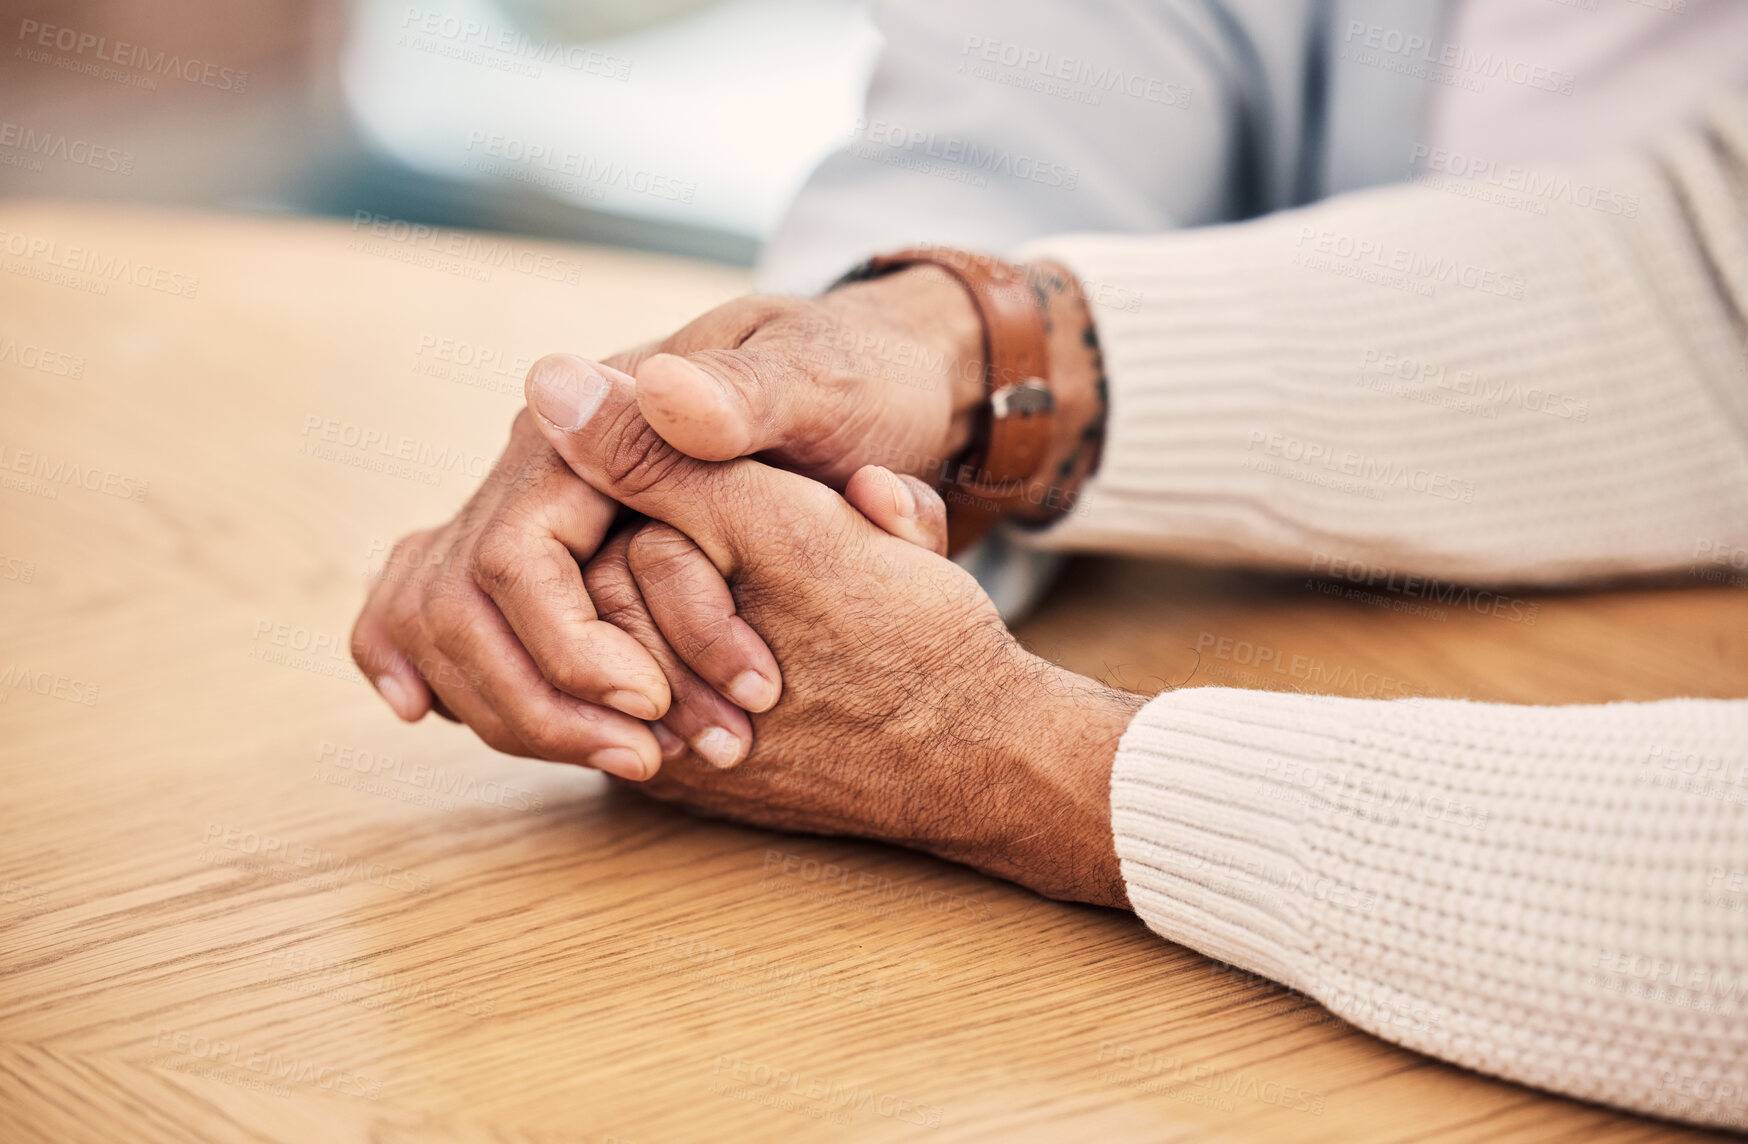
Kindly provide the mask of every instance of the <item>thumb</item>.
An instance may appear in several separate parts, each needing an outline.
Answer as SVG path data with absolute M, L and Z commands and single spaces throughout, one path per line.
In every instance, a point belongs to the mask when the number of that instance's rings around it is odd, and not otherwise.
M 938 492 L 917 477 L 896 473 L 878 465 L 867 465 L 851 476 L 843 495 L 847 502 L 885 532 L 942 556 L 948 556 L 949 539 L 946 506 Z
M 617 370 L 570 354 L 544 356 L 531 367 L 525 389 L 527 402 L 545 436 L 578 477 L 610 499 L 690 535 L 726 578 L 739 569 L 747 557 L 779 535 L 793 536 L 800 528 L 817 529 L 848 511 L 848 506 L 822 484 L 745 459 L 714 463 L 697 460 L 677 450 L 653 430 L 639 410 L 634 379 Z
M 796 431 L 796 415 L 813 400 L 812 386 L 805 384 L 793 352 L 782 354 L 753 344 L 734 349 L 706 349 L 683 356 L 662 352 L 641 359 L 635 367 L 639 403 L 646 417 L 662 437 L 692 457 L 708 460 L 724 460 L 788 446 Z

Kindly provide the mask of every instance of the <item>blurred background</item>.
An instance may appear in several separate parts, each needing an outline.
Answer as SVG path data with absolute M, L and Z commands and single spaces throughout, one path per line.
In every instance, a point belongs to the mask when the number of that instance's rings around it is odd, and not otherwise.
M 879 39 L 860 0 L 415 0 L 186 0 L 148 4 L 133 0 L 0 2 L 8 49 L 0 60 L 0 194 L 129 200 L 237 210 L 354 216 L 361 211 L 415 222 L 489 229 L 682 253 L 747 266 L 811 168 L 852 135 Z

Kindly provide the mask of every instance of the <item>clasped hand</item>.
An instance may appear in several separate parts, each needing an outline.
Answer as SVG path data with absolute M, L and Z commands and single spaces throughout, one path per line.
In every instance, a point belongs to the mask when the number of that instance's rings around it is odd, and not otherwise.
M 750 350 L 715 352 L 708 374 L 677 354 L 644 352 L 617 359 L 638 374 L 560 354 L 535 363 L 509 446 L 489 480 L 454 522 L 400 542 L 354 627 L 353 656 L 400 717 L 414 721 L 432 710 L 463 722 L 499 751 L 596 767 L 662 798 L 764 826 L 887 839 L 929 850 L 1067 897 L 1119 901 L 1100 774 L 1071 774 L 1014 732 L 1049 733 L 1052 720 L 1074 719 L 1052 739 L 1073 742 L 1098 707 L 1113 745 L 1131 704 L 1024 651 L 973 578 L 944 557 L 945 509 L 934 489 L 914 475 L 862 463 L 856 443 L 873 442 L 922 459 L 947 456 L 964 430 L 949 407 L 952 378 L 937 387 L 939 409 L 894 402 L 858 403 L 855 370 L 836 386 L 831 358 L 806 360 L 809 401 L 782 402 L 768 361 L 757 371 L 758 337 Z M 1007 846 L 1048 810 L 1067 827 L 1085 817 L 1076 861 L 1041 870 L 1033 845 Z M 740 318 L 768 331 L 774 302 L 749 299 Z M 836 447 L 822 450 L 820 424 L 852 425 Z M 783 461 L 797 473 L 742 455 L 754 452 Z

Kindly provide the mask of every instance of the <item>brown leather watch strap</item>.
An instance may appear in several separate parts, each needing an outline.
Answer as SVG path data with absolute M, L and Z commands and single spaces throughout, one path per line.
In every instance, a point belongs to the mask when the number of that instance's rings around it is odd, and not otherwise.
M 966 289 L 982 319 L 985 405 L 980 409 L 969 449 L 946 475 L 950 550 L 957 551 L 980 537 L 1011 502 L 1021 499 L 1046 458 L 1053 436 L 1055 403 L 1049 376 L 1048 350 L 1042 304 L 1023 268 L 991 256 L 946 248 L 918 247 L 875 256 L 845 277 L 845 282 L 875 277 L 912 265 L 928 263 L 947 271 Z

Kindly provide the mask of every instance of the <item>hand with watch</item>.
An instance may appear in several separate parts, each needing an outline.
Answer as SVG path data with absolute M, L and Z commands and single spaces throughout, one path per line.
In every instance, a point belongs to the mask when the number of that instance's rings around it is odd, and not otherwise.
M 938 247 L 904 249 L 864 261 L 816 299 L 748 296 L 709 312 L 661 343 L 604 363 L 635 375 L 639 408 L 658 435 L 685 455 L 712 462 L 751 455 L 842 490 L 857 504 L 852 475 L 872 464 L 932 486 L 946 502 L 947 553 L 961 553 L 998 521 L 1043 528 L 1068 511 L 1097 464 L 1106 416 L 1106 390 L 1096 333 L 1076 278 L 1055 264 L 1015 265 L 990 256 Z M 674 705 L 664 724 L 686 743 L 693 743 L 706 720 L 689 712 L 695 698 L 714 699 L 659 647 L 653 652 L 673 683 Z M 692 578 L 639 586 L 645 596 L 729 597 L 706 570 Z M 691 629 L 669 637 L 681 647 L 708 639 L 698 624 Z M 684 751 L 672 737 L 663 736 L 667 758 Z M 591 566 L 597 579 L 606 577 L 604 560 Z
M 977 357 L 966 362 L 961 373 L 981 376 L 981 399 L 973 412 L 972 442 L 941 476 L 949 511 L 950 551 L 960 552 L 1005 515 L 1029 524 L 1044 524 L 1071 508 L 1078 487 L 1096 465 L 1104 425 L 1105 393 L 1094 328 L 1074 278 L 1059 266 L 1021 266 L 977 253 L 925 246 L 873 257 L 842 277 L 836 287 L 871 281 L 914 267 L 938 268 L 953 278 L 964 291 L 978 318 Z M 1053 376 L 1060 376 L 1066 397 L 1059 423 Z
M 943 248 L 923 248 L 873 258 L 818 298 L 746 296 L 711 311 L 664 340 L 603 362 L 635 378 L 636 406 L 657 435 L 681 454 L 709 462 L 751 456 L 841 490 L 870 517 L 884 515 L 865 498 L 885 496 L 899 511 L 881 522 L 890 532 L 933 548 L 928 516 L 926 484 L 944 495 L 953 548 L 963 547 L 999 519 L 1044 526 L 1067 510 L 1096 463 L 1106 414 L 1102 372 L 1091 320 L 1074 277 L 1049 263 L 1023 266 Z M 453 522 L 405 540 L 390 558 L 354 631 L 354 656 L 402 719 L 418 719 L 431 710 L 467 723 L 501 751 L 588 765 L 637 780 L 690 751 L 722 768 L 736 765 L 753 746 L 749 713 L 768 711 L 783 688 L 778 661 L 735 611 L 735 596 L 714 569 L 687 561 L 631 561 L 624 539 L 637 525 L 610 497 L 577 483 L 526 412 L 492 478 Z M 623 617 L 646 599 L 660 612 L 662 631 Z M 853 485 L 852 476 L 870 464 L 921 482 L 917 489 L 878 472 Z M 761 505 L 719 505 L 720 512 L 758 514 Z

